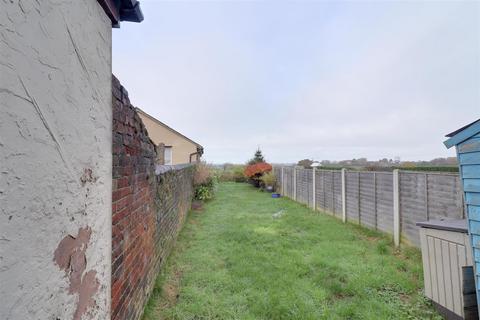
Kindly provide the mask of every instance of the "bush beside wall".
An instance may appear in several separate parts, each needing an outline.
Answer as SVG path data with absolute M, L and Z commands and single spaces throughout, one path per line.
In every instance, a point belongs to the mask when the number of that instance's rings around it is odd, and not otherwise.
M 159 174 L 155 174 L 155 147 L 134 107 L 130 103 L 127 92 L 113 76 L 112 90 L 113 98 L 113 144 L 112 229 L 112 286 L 111 290 L 112 304 L 112 320 L 135 320 L 140 318 L 163 260 L 167 257 L 190 208 L 193 194 L 193 167 L 187 166 L 167 171 Z

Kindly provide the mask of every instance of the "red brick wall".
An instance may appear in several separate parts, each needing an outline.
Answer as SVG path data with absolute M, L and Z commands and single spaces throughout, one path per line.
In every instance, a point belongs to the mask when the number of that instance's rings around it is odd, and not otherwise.
M 113 97 L 113 178 L 112 213 L 112 320 L 134 320 L 140 318 L 163 259 L 168 255 L 190 207 L 193 191 L 193 167 L 178 168 L 159 174 L 155 174 L 155 147 L 134 107 L 130 104 L 127 91 L 123 88 L 117 79 L 113 77 L 112 91 Z

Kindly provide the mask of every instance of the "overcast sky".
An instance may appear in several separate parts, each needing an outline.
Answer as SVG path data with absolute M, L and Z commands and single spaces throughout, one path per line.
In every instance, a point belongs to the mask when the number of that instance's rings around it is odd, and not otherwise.
M 421 160 L 455 155 L 443 146 L 444 135 L 480 117 L 480 2 L 386 2 L 357 2 L 245 1 L 189 2 L 141 0 L 145 21 L 139 24 L 123 23 L 113 34 L 113 71 L 127 89 L 132 103 L 204 146 L 206 161 L 218 163 L 229 162 L 242 163 L 250 159 L 259 145 L 268 161 L 275 162 L 293 162 L 305 158 L 337 160 L 365 157 L 372 160 L 399 156 L 403 160 Z

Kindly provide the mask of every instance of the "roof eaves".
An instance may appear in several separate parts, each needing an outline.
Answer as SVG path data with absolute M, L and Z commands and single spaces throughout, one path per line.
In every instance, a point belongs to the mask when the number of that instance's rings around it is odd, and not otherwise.
M 112 23 L 112 27 L 117 28 L 119 27 L 120 21 L 140 22 L 144 20 L 144 17 L 140 7 L 140 3 L 136 0 L 97 0 L 107 15 L 110 19 Z
M 477 134 L 480 133 L 480 119 L 477 120 L 457 130 L 446 135 L 449 139 L 445 141 L 444 140 L 444 145 L 448 148 L 449 148 L 460 143 Z
M 121 0 L 121 4 L 119 8 L 120 17 L 120 21 L 124 21 L 135 22 L 139 23 L 143 21 L 144 17 L 140 7 L 140 3 L 136 0 Z
M 100 5 L 104 10 L 107 15 L 110 19 L 112 23 L 112 26 L 118 24 L 120 20 L 120 16 L 117 5 L 114 0 L 97 0 Z
M 137 107 L 135 107 L 135 110 L 140 113 L 146 116 L 155 122 L 161 125 L 174 133 L 179 135 L 202 149 L 203 151 L 203 146 L 194 141 L 171 127 L 152 116 L 141 109 Z

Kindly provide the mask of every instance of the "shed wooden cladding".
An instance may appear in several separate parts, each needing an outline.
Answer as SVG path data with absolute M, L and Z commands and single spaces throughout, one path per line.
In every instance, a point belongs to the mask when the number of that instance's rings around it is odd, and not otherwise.
M 477 294 L 477 301 L 480 301 L 480 292 L 479 288 L 480 280 L 480 119 L 448 135 L 449 139 L 443 143 L 449 148 L 455 145 L 460 169 L 460 176 L 462 180 L 462 184 L 465 200 L 472 255 L 474 260 L 475 278 Z
M 420 242 L 421 240 L 424 277 L 425 295 L 433 301 L 460 316 L 464 318 L 464 305 L 462 287 L 462 267 L 473 265 L 472 257 L 469 240 L 467 233 L 426 228 L 420 228 Z

